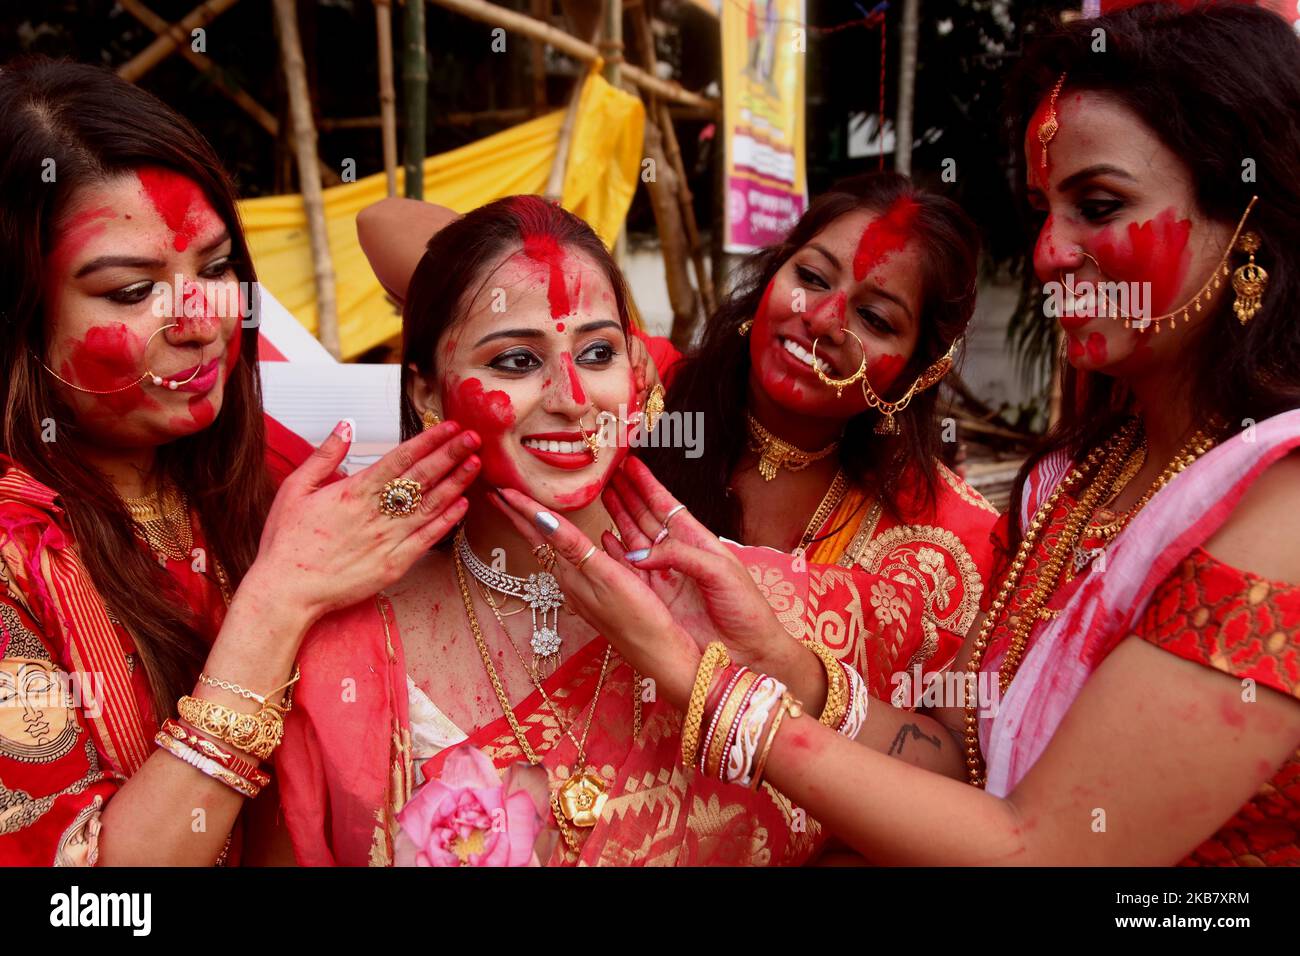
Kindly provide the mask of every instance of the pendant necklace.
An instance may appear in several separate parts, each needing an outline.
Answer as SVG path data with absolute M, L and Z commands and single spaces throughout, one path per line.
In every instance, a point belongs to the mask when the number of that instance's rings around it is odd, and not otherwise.
M 457 554 L 471 574 L 484 585 L 504 595 L 517 598 L 524 602 L 532 610 L 532 633 L 530 644 L 533 654 L 532 672 L 546 671 L 551 674 L 559 664 L 561 640 L 558 632 L 559 608 L 564 604 L 564 596 L 554 575 L 546 571 L 529 574 L 527 579 L 496 570 L 482 562 L 472 551 L 463 526 L 457 532 L 455 543 Z

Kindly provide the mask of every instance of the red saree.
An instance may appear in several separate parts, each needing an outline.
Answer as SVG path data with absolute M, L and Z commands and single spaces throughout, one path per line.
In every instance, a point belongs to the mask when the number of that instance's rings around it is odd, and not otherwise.
M 397 813 L 411 796 L 414 773 L 404 654 L 387 602 L 380 598 L 326 618 L 308 635 L 299 658 L 302 675 L 276 760 L 283 812 L 298 862 L 303 865 L 392 865 Z M 633 738 L 633 673 L 615 654 L 586 740 L 587 761 L 610 782 L 608 802 L 577 857 L 557 839 L 550 865 L 795 865 L 807 862 L 825 841 L 820 825 L 767 785 L 757 792 L 708 780 L 679 764 L 680 715 L 663 701 L 644 700 L 642 733 Z M 769 549 L 746 548 L 739 553 L 788 632 L 805 640 L 819 640 L 859 668 L 876 698 L 888 699 L 890 674 L 914 655 L 923 640 L 918 593 L 865 572 L 813 565 L 795 572 L 791 557 Z M 608 644 L 598 637 L 570 657 L 543 685 L 565 723 L 583 726 Z M 513 709 L 555 787 L 570 774 L 577 748 L 536 691 Z M 504 715 L 471 734 L 465 743 L 483 750 L 501 772 L 524 756 Z M 420 765 L 426 778 L 435 777 L 450 747 Z
M 146 676 L 130 633 L 111 616 L 82 565 L 58 493 L 42 485 L 7 458 L 0 455 L 0 865 L 94 865 L 98 851 L 99 817 L 106 802 L 152 753 L 157 724 Z M 225 603 L 213 573 L 196 572 L 189 561 L 168 561 L 166 567 L 182 599 L 212 641 L 225 617 Z M 267 418 L 267 468 L 277 483 L 311 450 L 301 438 Z M 206 548 L 201 527 L 193 521 L 194 545 Z M 237 857 L 238 847 L 233 844 L 227 860 Z

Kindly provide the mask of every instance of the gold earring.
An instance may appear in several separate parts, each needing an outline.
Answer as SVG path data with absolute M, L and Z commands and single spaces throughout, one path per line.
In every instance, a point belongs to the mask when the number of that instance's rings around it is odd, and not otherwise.
M 426 431 L 441 423 L 442 418 L 431 408 L 425 410 L 422 416 L 423 428 Z
M 744 321 L 738 328 L 738 334 L 742 337 L 747 336 L 752 328 L 754 321 L 752 318 Z
M 1260 249 L 1260 238 L 1255 232 L 1245 232 L 1240 237 L 1236 245 L 1237 250 L 1249 256 L 1249 261 L 1235 270 L 1232 277 L 1232 285 L 1236 295 L 1233 305 L 1234 312 L 1242 325 L 1247 324 L 1261 308 L 1262 296 L 1266 290 L 1269 279 L 1267 272 L 1255 262 L 1255 253 Z
M 657 423 L 665 408 L 665 390 L 661 384 L 656 384 L 648 395 L 644 412 L 644 421 L 647 432 L 653 432 Z

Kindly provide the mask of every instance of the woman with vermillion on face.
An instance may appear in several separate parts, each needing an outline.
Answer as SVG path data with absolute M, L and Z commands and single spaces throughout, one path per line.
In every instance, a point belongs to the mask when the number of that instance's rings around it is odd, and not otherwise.
M 1032 45 L 1018 74 L 1030 202 L 1046 215 L 1034 259 L 1045 282 L 1067 269 L 1086 281 L 1144 281 L 1153 286 L 1154 315 L 1062 317 L 1066 362 L 1062 419 L 1024 468 L 1000 535 L 1007 549 L 982 615 L 957 660 L 968 676 L 995 679 L 1002 695 L 995 713 L 983 713 L 976 699 L 915 718 L 919 734 L 963 741 L 920 769 L 849 744 L 790 709 L 769 723 L 767 778 L 871 861 L 912 865 L 1294 865 L 1300 862 L 1300 356 L 1300 264 L 1293 239 L 1300 226 L 1300 41 L 1281 18 L 1254 8 L 1226 4 L 1189 12 L 1148 6 L 1070 25 Z M 669 691 L 682 710 L 732 672 L 661 629 L 615 630 L 620 651 Z M 746 587 L 720 560 L 682 540 L 656 567 L 677 569 L 720 602 L 743 603 Z M 586 539 L 564 526 L 550 537 L 573 594 L 618 592 L 619 579 L 591 560 L 578 570 Z M 649 485 L 637 506 L 659 517 L 673 499 Z M 710 692 L 695 714 L 706 726 L 718 716 Z M 1257 161 L 1257 183 L 1241 177 L 1243 154 Z M 603 621 L 608 599 L 587 605 L 593 619 Z M 1104 55 L 1091 50 L 1096 30 L 1108 39 Z
M 460 792 L 466 748 L 483 752 L 503 775 L 520 761 L 545 769 L 549 799 L 545 824 L 554 848 L 541 861 L 553 865 L 780 865 L 807 862 L 826 842 L 819 826 L 791 826 L 796 809 L 776 790 L 727 790 L 719 777 L 723 740 L 717 741 L 711 775 L 677 773 L 681 718 L 612 645 L 620 630 L 671 626 L 675 640 L 706 643 L 720 631 L 710 620 L 707 595 L 635 572 L 635 550 L 620 567 L 635 591 L 608 598 L 614 620 L 593 624 L 587 600 L 569 595 L 537 530 L 576 527 L 609 552 L 592 545 L 586 561 L 609 564 L 624 553 L 611 529 L 631 534 L 629 507 L 650 474 L 628 455 L 629 441 L 601 445 L 596 422 L 612 415 L 625 433 L 637 428 L 646 390 L 632 369 L 627 291 L 608 249 L 583 221 L 538 197 L 517 195 L 475 210 L 437 232 L 415 272 L 403 309 L 404 435 L 453 417 L 482 436 L 482 477 L 469 492 L 470 508 L 455 536 L 378 597 L 320 621 L 305 641 L 297 701 L 278 760 L 286 826 L 299 864 L 388 864 L 402 858 L 402 826 L 428 859 L 477 862 L 506 845 L 472 823 L 488 819 L 476 797 L 466 796 L 439 809 L 428 801 Z M 736 573 L 761 581 L 767 595 L 725 614 L 724 630 L 746 646 L 745 655 L 795 682 L 813 710 L 856 734 L 868 695 L 888 696 L 887 675 L 915 656 L 925 640 L 918 596 L 866 572 L 807 565 L 772 549 L 729 549 L 700 529 Z M 850 670 L 827 650 L 809 651 L 821 629 L 842 635 L 875 677 L 849 700 Z M 340 681 L 355 681 L 355 696 L 340 701 Z
M 99 68 L 36 59 L 0 70 L 0 361 L 5 407 L 0 453 L 0 555 L 6 587 L 0 597 L 0 865 L 209 865 L 240 860 L 245 809 L 272 777 L 262 765 L 275 749 L 302 635 L 318 616 L 381 587 L 460 518 L 470 447 L 449 428 L 422 436 L 358 476 L 334 480 L 353 435 L 346 421 L 315 451 L 262 414 L 257 362 L 255 281 L 229 181 L 210 147 L 186 121 L 149 95 Z M 396 520 L 381 515 L 377 499 L 386 481 L 403 476 L 424 488 L 424 508 Z

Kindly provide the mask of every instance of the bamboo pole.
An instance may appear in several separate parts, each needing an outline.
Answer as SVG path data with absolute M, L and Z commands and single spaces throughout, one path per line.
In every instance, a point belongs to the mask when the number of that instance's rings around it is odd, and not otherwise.
M 308 223 L 314 271 L 317 311 L 317 338 L 336 359 L 341 357 L 332 260 L 328 243 L 321 181 L 317 165 L 317 136 L 313 121 L 304 60 L 297 24 L 296 0 L 273 0 L 274 9 L 287 88 L 300 187 Z
M 646 118 L 643 154 L 654 163 L 656 174 L 645 182 L 658 229 L 665 269 L 665 277 L 673 316 L 671 338 L 675 346 L 682 350 L 688 345 L 698 317 L 698 301 L 688 273 L 686 250 L 682 246 L 683 232 L 680 207 L 676 200 L 676 174 L 663 153 L 662 134 L 653 119 Z
M 423 164 L 426 145 L 427 99 L 427 61 L 423 2 L 419 0 L 405 0 L 407 9 L 404 27 L 404 52 L 403 74 L 405 97 L 406 132 L 405 153 L 405 194 L 407 198 L 423 199 Z
M 599 50 L 591 44 L 583 41 L 562 30 L 484 0 L 426 0 L 430 3 L 494 26 L 499 26 L 521 35 L 550 45 L 579 61 L 587 63 L 595 62 L 600 56 Z M 670 101 L 699 108 L 715 118 L 720 117 L 720 107 L 717 101 L 705 98 L 682 88 L 679 84 L 665 82 L 625 62 L 619 69 L 621 79 Z
M 119 76 L 131 82 L 136 82 L 142 76 L 177 49 L 189 50 L 193 30 L 207 25 L 218 16 L 234 5 L 239 0 L 206 0 L 195 8 L 172 29 L 166 31 L 154 30 L 158 36 L 150 45 L 116 70 Z
M 897 101 L 895 171 L 910 176 L 913 133 L 914 94 L 917 58 L 919 7 L 920 0 L 903 0 L 900 43 L 899 88 Z M 883 130 L 884 116 L 881 120 L 883 150 Z
M 119 6 L 157 35 L 168 34 L 178 41 L 174 49 L 212 82 L 216 89 L 237 105 L 273 138 L 278 138 L 280 127 L 278 119 L 245 91 L 223 70 L 208 57 L 193 50 L 189 44 L 189 36 L 181 32 L 181 25 L 168 22 L 138 0 L 119 0 Z M 336 172 L 320 162 L 322 178 L 327 185 L 338 185 L 341 181 Z
M 690 189 L 684 164 L 668 104 L 654 97 L 651 105 L 657 116 L 658 125 L 663 136 L 664 151 L 677 176 L 676 196 L 681 210 L 681 219 L 686 231 L 687 245 L 692 261 L 697 286 L 707 315 L 714 311 L 715 301 L 712 279 L 705 267 L 701 240 L 694 210 L 694 197 Z M 639 5 L 628 9 L 634 20 L 642 47 L 645 68 L 653 74 L 657 67 L 653 35 L 644 6 Z
M 578 109 L 586 76 L 581 75 L 577 78 L 568 102 L 558 139 L 556 151 L 544 193 L 545 198 L 557 201 L 562 200 L 563 187 L 571 143 L 577 120 Z
M 530 44 L 529 54 L 532 83 L 532 115 L 539 116 L 546 112 L 548 107 L 547 97 L 545 63 L 545 52 L 542 44 L 534 42 Z M 534 18 L 543 23 L 547 21 L 551 0 L 531 0 L 530 9 Z
M 391 9 L 391 0 L 375 0 L 376 25 L 378 52 L 379 89 L 382 146 L 388 196 L 396 196 L 397 139 L 396 134 L 396 101 L 394 85 Z

